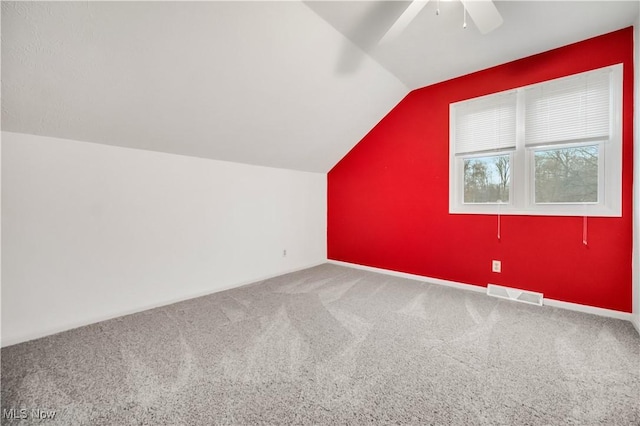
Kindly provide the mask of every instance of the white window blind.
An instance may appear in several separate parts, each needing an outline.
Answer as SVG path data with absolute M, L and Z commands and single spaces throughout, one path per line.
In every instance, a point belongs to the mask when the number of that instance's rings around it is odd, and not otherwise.
M 610 126 L 610 70 L 606 69 L 579 74 L 530 87 L 525 90 L 525 145 L 530 146 L 593 140 L 605 140 L 609 138 Z
M 466 214 L 502 214 L 621 217 L 622 211 L 622 134 L 623 64 L 619 64 L 450 104 L 449 140 L 450 212 Z M 505 186 L 505 169 L 508 174 L 508 189 Z M 503 196 L 504 190 L 508 191 L 508 199 Z
M 455 155 L 516 149 L 516 102 L 517 96 L 516 92 L 506 92 L 462 102 L 455 104 Z

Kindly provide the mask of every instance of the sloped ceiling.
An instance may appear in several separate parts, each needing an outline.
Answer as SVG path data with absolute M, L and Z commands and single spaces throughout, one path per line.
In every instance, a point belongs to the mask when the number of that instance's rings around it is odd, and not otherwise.
M 351 148 L 408 92 L 408 87 L 368 56 L 354 72 L 342 72 L 334 66 L 340 52 L 356 55 L 361 51 L 301 2 L 2 2 L 2 130 L 41 135 L 245 163 L 317 172 L 326 172 Z
M 491 34 L 481 36 L 471 21 L 466 31 L 461 28 L 463 6 L 457 1 L 440 1 L 441 15 L 435 16 L 436 0 L 432 0 L 396 41 L 380 46 L 376 43 L 409 3 L 401 1 L 213 2 L 2 2 L 2 130 L 12 131 L 260 165 L 326 173 L 350 149 L 410 90 L 632 25 L 638 17 L 638 1 L 496 1 L 505 23 Z
M 396 39 L 384 44 L 377 43 L 410 2 L 312 1 L 307 2 L 310 8 L 364 51 L 396 76 L 411 89 L 415 89 L 593 37 L 633 25 L 639 17 L 640 1 L 635 0 L 617 1 L 538 1 L 493 1 L 505 22 L 499 27 L 486 35 L 481 34 L 469 17 L 467 29 L 463 29 L 463 6 L 460 1 L 430 0 L 412 22 Z M 435 14 L 438 6 L 441 14 Z

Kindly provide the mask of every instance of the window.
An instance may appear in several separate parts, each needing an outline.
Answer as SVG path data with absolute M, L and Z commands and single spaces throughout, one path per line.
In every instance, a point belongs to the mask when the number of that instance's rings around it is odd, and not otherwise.
M 510 189 L 509 180 L 509 175 L 510 155 L 499 155 L 497 156 L 464 158 L 464 203 L 493 203 L 508 202 Z
M 544 149 L 534 151 L 534 159 L 535 177 L 534 182 L 536 203 L 598 203 L 598 167 L 599 145 L 580 145 L 575 147 Z
M 450 213 L 604 216 L 621 216 L 621 155 L 622 64 L 456 103 L 450 105 Z

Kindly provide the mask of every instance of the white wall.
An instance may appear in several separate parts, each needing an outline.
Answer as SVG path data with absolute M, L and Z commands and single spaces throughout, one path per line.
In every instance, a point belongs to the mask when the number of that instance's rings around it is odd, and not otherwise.
M 2 290 L 1 292 L 2 286 L 2 246 L 1 242 L 2 238 L 2 224 L 1 226 L 2 221 L 0 219 L 0 341 L 2 335 L 1 331 L 2 327 Z M 2 143 L 2 137 L 0 133 L 0 218 L 2 214 L 2 199 L 1 195 L 2 181 L 2 156 L 1 154 L 3 150 Z
M 108 318 L 239 285 L 326 261 L 326 175 L 239 164 L 45 137 L 2 132 L 2 342 L 4 346 Z
M 634 41 L 635 93 L 635 101 L 634 105 L 635 115 L 634 130 L 635 128 L 634 143 L 634 191 L 633 236 L 633 263 L 632 261 L 633 274 L 632 283 L 633 287 L 632 298 L 633 302 L 632 315 L 632 321 L 640 334 L 640 230 L 640 14 L 635 24 Z

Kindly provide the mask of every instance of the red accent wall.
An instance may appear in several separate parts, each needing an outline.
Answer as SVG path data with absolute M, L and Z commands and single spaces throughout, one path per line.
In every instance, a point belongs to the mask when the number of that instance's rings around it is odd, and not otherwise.
M 632 27 L 416 90 L 410 93 L 359 142 L 328 174 L 328 258 L 336 260 L 482 286 L 492 283 L 542 292 L 547 298 L 627 312 L 632 310 L 632 207 L 633 89 L 633 31 Z M 492 215 L 453 215 L 448 213 L 449 103 L 514 88 L 610 65 L 624 63 L 623 102 L 623 214 L 621 218 L 588 218 L 588 247 L 582 244 L 583 217 L 502 216 L 501 241 L 497 240 L 497 217 Z M 502 274 L 491 272 L 491 259 L 502 260 Z

